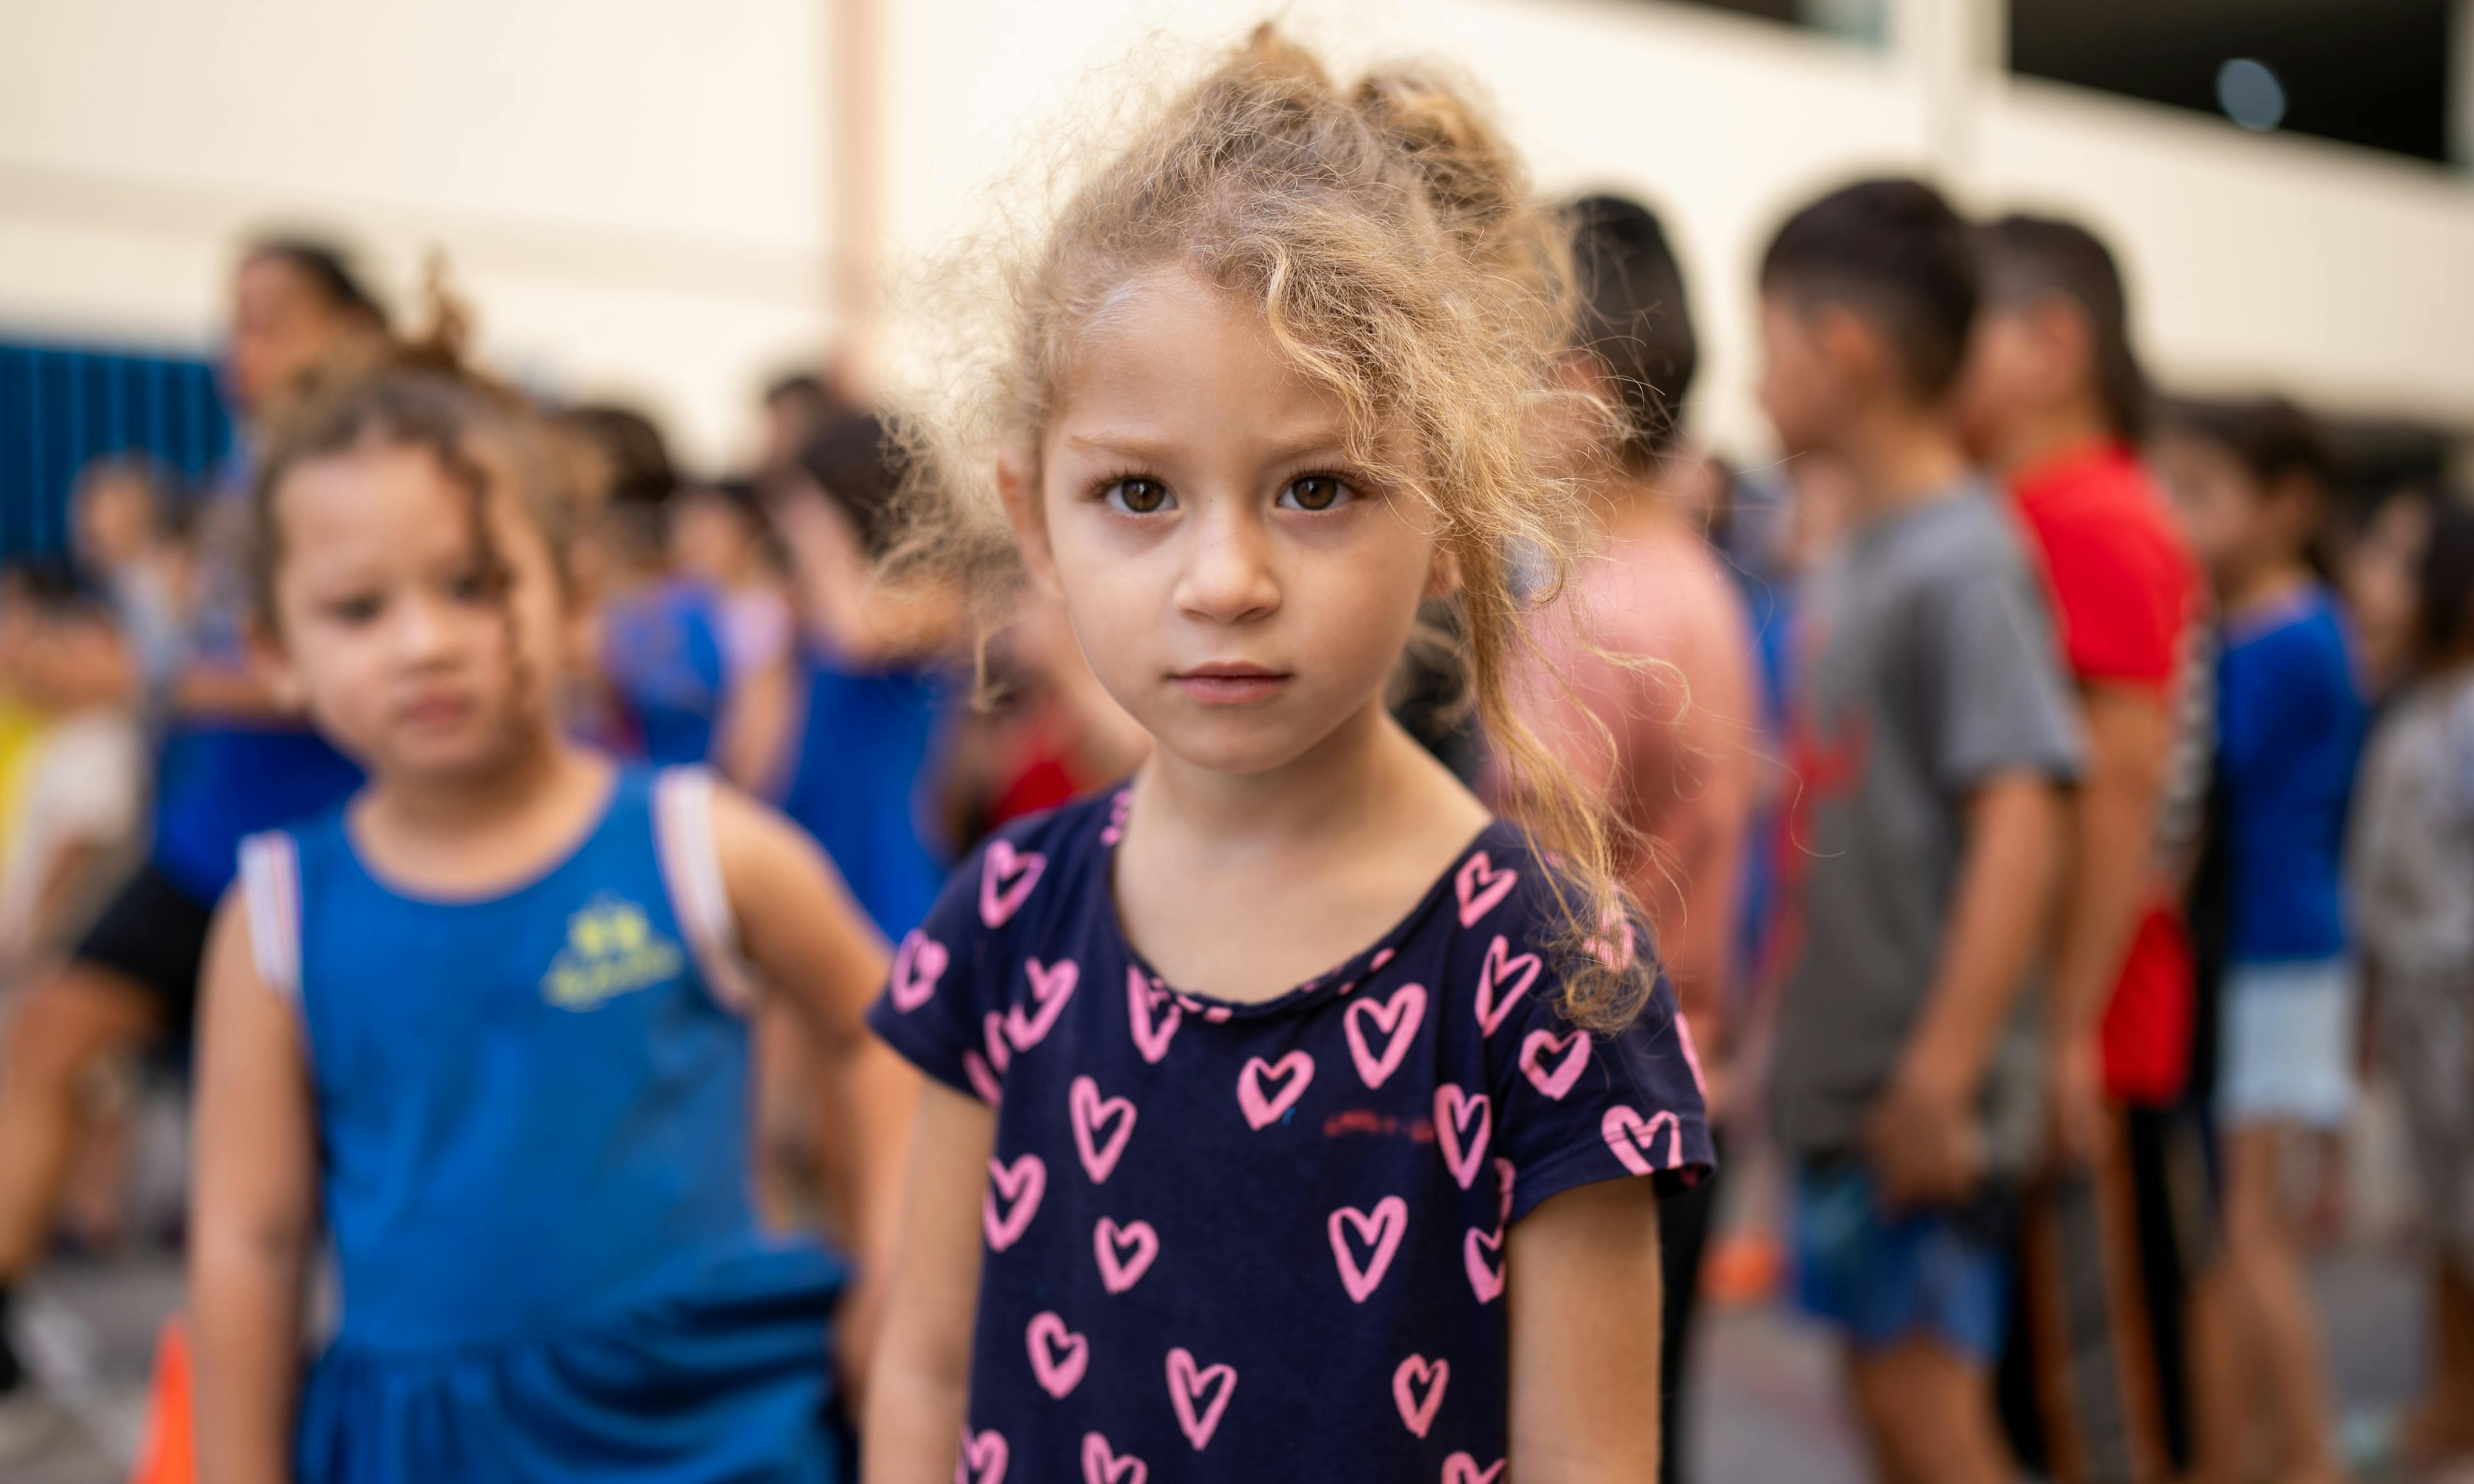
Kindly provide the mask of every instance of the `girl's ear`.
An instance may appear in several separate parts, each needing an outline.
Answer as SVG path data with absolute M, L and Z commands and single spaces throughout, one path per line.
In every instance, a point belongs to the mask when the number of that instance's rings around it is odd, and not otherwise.
M 1462 585 L 1462 573 L 1456 551 L 1447 544 L 1437 543 L 1422 598 L 1428 601 L 1448 597 L 1459 590 Z
M 1019 549 L 1033 583 L 1047 595 L 1062 596 L 1045 523 L 1035 459 L 1028 447 L 1015 443 L 999 452 L 997 463 L 997 487 Z

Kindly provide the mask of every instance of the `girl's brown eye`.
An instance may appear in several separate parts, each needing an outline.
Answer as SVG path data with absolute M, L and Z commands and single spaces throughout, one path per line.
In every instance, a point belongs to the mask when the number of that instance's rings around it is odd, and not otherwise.
M 1155 514 L 1171 506 L 1173 501 L 1165 486 L 1154 480 L 1137 477 L 1117 480 L 1108 487 L 1104 495 L 1108 504 L 1127 513 L 1137 515 Z
M 1351 491 L 1339 479 L 1326 475 L 1307 475 L 1291 481 L 1282 492 L 1281 503 L 1308 512 L 1323 512 L 1333 509 L 1348 498 Z

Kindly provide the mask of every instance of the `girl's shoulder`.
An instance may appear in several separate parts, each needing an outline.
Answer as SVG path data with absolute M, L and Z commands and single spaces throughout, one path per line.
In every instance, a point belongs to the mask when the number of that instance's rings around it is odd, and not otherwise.
M 1079 931 L 1090 911 L 1107 901 L 1106 849 L 1121 829 L 1128 794 L 1118 786 L 1006 824 L 972 850 L 951 873 L 935 903 L 912 937 L 934 940 L 949 952 L 1003 942 L 1037 944 L 1064 932 Z

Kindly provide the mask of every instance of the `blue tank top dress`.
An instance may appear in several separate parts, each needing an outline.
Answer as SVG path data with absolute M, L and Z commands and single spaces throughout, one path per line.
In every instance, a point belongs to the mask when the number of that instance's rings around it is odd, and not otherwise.
M 297 997 L 313 1087 L 324 1213 L 341 1271 L 341 1328 L 308 1375 L 300 1404 L 296 1460 L 303 1484 L 624 1480 L 646 1484 L 738 1480 L 827 1484 L 846 1477 L 827 1336 L 843 1268 L 819 1246 L 762 1233 L 749 1200 L 749 1039 L 729 942 L 700 770 L 621 771 L 600 822 L 561 864 L 495 899 L 450 901 L 410 898 L 376 878 L 354 851 L 340 809 L 244 847 L 253 945 L 267 983 Z
M 924 918 L 942 885 L 946 868 L 924 840 L 918 813 L 944 690 L 934 671 L 900 667 L 870 671 L 847 668 L 812 649 L 801 656 L 802 713 L 788 781 L 780 791 L 779 807 L 819 842 L 880 931 L 897 942 Z
M 871 1025 L 927 1073 L 996 1108 L 996 1138 L 982 1210 L 983 1262 L 958 1478 L 968 1484 L 1313 1480 L 1500 1484 L 1506 1468 L 1510 1382 L 1505 1235 L 1543 1200 L 1584 1184 L 1644 1176 L 1667 1189 L 1697 1181 L 1712 1161 L 1696 1057 L 1663 981 L 1635 1024 L 1611 1037 L 1581 1031 L 1562 1015 L 1547 870 L 1507 825 L 1486 828 L 1401 922 L 1331 972 L 1263 1004 L 1216 1000 L 1165 987 L 1120 932 L 1109 880 L 1128 797 L 1120 792 L 1008 826 L 963 865 L 921 928 L 905 939 Z M 1614 922 L 1587 946 L 1617 962 L 1648 948 L 1637 922 Z

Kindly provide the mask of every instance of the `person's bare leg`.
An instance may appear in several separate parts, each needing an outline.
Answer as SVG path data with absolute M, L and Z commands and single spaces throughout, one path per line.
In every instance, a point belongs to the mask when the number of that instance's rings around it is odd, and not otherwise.
M 2406 1430 L 2408 1456 L 2422 1464 L 2434 1464 L 2474 1451 L 2474 1280 L 2454 1257 L 2443 1253 L 2433 1264 L 2432 1373 L 2423 1397 L 2415 1406 Z
M 0 1027 L 0 1287 L 13 1283 L 31 1268 L 48 1238 L 77 1133 L 83 1079 L 111 1055 L 149 1044 L 161 1034 L 161 1014 L 155 999 L 136 982 L 100 966 L 73 962 L 25 990 Z
M 1848 1366 L 1852 1389 L 1873 1444 L 1882 1478 L 1890 1484 L 2010 1484 L 2017 1472 L 2000 1434 L 1987 1369 L 1935 1339 L 1916 1337 L 1853 1355 Z
M 2317 1484 L 2342 1478 L 2330 1448 L 2329 1400 L 2316 1323 L 2299 1257 L 2298 1236 L 2281 1195 L 2281 1163 L 2292 1128 L 2273 1122 L 2234 1129 L 2227 1141 L 2226 1196 L 2226 1252 L 2246 1328 L 2247 1349 L 2256 1355 L 2267 1379 L 2265 1415 L 2254 1414 L 2263 1426 L 2283 1435 L 2287 1446 L 2270 1477 L 2278 1484 Z
M 2238 1302 L 2227 1257 L 2220 1250 L 2193 1281 L 2186 1304 L 2188 1333 L 2187 1361 L 2194 1439 L 2193 1458 L 2185 1484 L 2242 1484 L 2248 1475 L 2247 1456 L 2248 1374 L 2239 1334 Z

